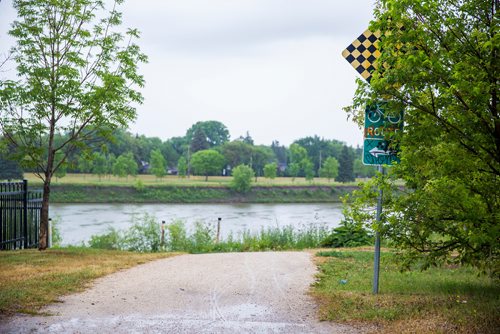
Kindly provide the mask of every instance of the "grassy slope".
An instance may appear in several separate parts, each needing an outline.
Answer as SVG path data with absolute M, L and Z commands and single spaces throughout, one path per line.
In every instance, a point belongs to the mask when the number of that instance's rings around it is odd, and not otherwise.
M 380 294 L 376 296 L 371 294 L 373 271 L 373 252 L 344 250 L 331 252 L 328 260 L 321 259 L 319 279 L 312 292 L 320 305 L 320 317 L 325 320 L 355 324 L 360 323 L 374 326 L 375 332 L 394 333 L 496 333 L 500 327 L 500 285 L 483 276 L 479 276 L 477 271 L 466 267 L 432 268 L 423 272 L 417 270 L 403 273 L 399 271 L 396 255 L 383 251 L 381 259 Z
M 180 178 L 171 176 L 158 180 L 152 175 L 142 175 L 126 178 L 104 177 L 99 181 L 98 175 L 70 174 L 63 178 L 53 181 L 51 189 L 51 201 L 55 203 L 131 203 L 218 203 L 237 202 L 260 203 L 339 202 L 341 196 L 356 188 L 355 184 L 341 184 L 322 179 L 316 179 L 312 182 L 305 181 L 302 177 L 293 181 L 289 178 L 277 178 L 271 181 L 260 177 L 257 182 L 253 182 L 253 188 L 249 193 L 243 194 L 236 193 L 229 188 L 231 177 L 209 177 L 209 181 L 205 182 L 203 177 Z M 33 174 L 26 174 L 31 188 L 39 188 L 41 183 Z
M 42 252 L 35 250 L 5 251 L 0 252 L 0 310 L 0 314 L 11 314 L 17 312 L 33 314 L 38 312 L 41 307 L 56 301 L 60 296 L 82 290 L 90 284 L 96 278 L 155 259 L 163 258 L 173 255 L 168 253 L 143 254 L 119 251 L 109 251 L 80 248 L 67 248 L 63 249 L 53 249 Z

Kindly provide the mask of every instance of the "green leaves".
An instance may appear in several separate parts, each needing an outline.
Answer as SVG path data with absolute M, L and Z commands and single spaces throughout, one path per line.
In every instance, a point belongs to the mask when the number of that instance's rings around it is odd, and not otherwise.
M 383 185 L 393 185 L 397 178 L 403 179 L 407 191 L 398 192 L 398 196 L 388 195 L 384 199 L 385 222 L 383 228 L 387 236 L 406 252 L 408 263 L 423 260 L 424 267 L 448 261 L 459 261 L 477 266 L 498 275 L 500 252 L 499 243 L 500 181 L 500 113 L 498 109 L 500 68 L 498 64 L 498 2 L 473 0 L 457 2 L 442 0 L 421 1 L 413 0 L 383 0 L 370 29 L 384 31 L 380 44 L 382 52 L 379 62 L 388 66 L 380 66 L 369 85 L 358 83 L 353 105 L 345 109 L 355 120 L 362 122 L 357 111 L 380 96 L 387 100 L 389 109 L 405 110 L 405 130 L 400 140 L 401 150 L 401 163 L 394 167 L 391 176 Z M 359 208 L 363 205 L 359 201 L 373 199 L 365 193 L 357 196 Z

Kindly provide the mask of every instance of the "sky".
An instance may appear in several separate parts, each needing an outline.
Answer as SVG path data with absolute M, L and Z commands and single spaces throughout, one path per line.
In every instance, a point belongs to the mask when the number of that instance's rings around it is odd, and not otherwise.
M 166 139 L 177 136 L 184 136 L 189 127 L 199 121 L 217 120 L 227 126 L 232 140 L 250 133 L 256 144 L 270 145 L 274 139 L 287 146 L 297 139 L 315 135 L 323 138 L 340 140 L 352 146 L 362 146 L 363 135 L 357 125 L 348 120 L 342 107 L 349 105 L 354 94 L 357 74 L 340 53 L 369 26 L 375 0 L 346 1 L 342 0 L 127 0 L 119 9 L 123 14 L 123 26 L 141 30 L 140 47 L 149 57 L 149 62 L 140 66 L 140 71 L 145 77 L 146 85 L 142 90 L 145 102 L 137 107 L 137 119 L 129 128 L 131 132 Z M 16 17 L 10 0 L 1 0 L 0 5 L 0 54 L 5 52 L 14 41 L 7 35 L 10 24 Z

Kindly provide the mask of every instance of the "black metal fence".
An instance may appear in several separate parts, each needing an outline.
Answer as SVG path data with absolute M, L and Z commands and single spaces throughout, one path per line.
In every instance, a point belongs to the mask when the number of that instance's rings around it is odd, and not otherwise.
M 38 240 L 40 221 L 42 202 L 42 190 L 28 191 L 28 182 L 25 180 L 18 182 L 0 182 L 0 250 L 8 250 L 38 247 Z

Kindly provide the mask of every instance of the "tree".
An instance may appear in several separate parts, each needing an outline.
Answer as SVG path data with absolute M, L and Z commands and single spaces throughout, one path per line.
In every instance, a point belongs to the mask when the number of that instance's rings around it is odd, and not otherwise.
M 242 193 L 247 192 L 251 189 L 251 183 L 254 176 L 254 172 L 250 166 L 244 165 L 239 165 L 233 169 L 232 174 L 233 178 L 231 182 L 231 188 L 238 192 Z
M 178 175 L 181 177 L 185 177 L 187 173 L 187 170 L 188 168 L 186 159 L 184 157 L 180 157 L 177 165 Z
M 359 158 L 354 160 L 353 167 L 354 176 L 356 177 L 363 178 L 369 178 L 375 176 L 376 172 L 376 170 L 375 166 L 372 166 L 364 165 L 361 158 Z
M 262 175 L 265 164 L 270 163 L 276 160 L 274 153 L 271 148 L 263 145 L 253 146 L 252 155 L 251 166 L 255 172 L 256 180 L 257 182 L 257 177 Z
M 299 145 L 295 143 L 291 144 L 289 149 L 290 151 L 290 162 L 300 163 L 304 159 L 308 157 L 306 149 Z
M 344 145 L 338 160 L 339 164 L 339 171 L 338 176 L 336 180 L 340 182 L 350 182 L 355 181 L 353 170 L 354 160 L 352 155 L 349 150 L 347 146 Z
M 252 157 L 253 151 L 253 146 L 249 144 L 238 140 L 225 143 L 221 148 L 221 152 L 224 156 L 228 164 L 233 168 L 241 164 L 250 165 Z
M 195 153 L 191 158 L 191 164 L 194 170 L 197 175 L 205 175 L 205 181 L 208 181 L 208 176 L 215 174 L 220 172 L 224 164 L 224 157 L 218 152 L 214 150 L 203 150 Z
M 338 176 L 339 168 L 339 163 L 336 159 L 332 157 L 328 157 L 324 162 L 321 171 L 321 175 L 322 177 L 326 177 L 329 181 L 332 179 L 336 178 Z
M 210 146 L 207 140 L 207 136 L 204 131 L 201 127 L 197 127 L 195 131 L 191 140 L 190 148 L 192 154 L 202 150 L 207 150 Z
M 378 62 L 382 64 L 374 74 L 369 86 L 359 82 L 353 105 L 346 110 L 357 120 L 361 119 L 360 110 L 366 105 L 377 101 L 377 97 L 384 96 L 387 112 L 397 113 L 404 109 L 405 129 L 395 140 L 399 145 L 401 162 L 393 167 L 387 177 L 378 176 L 376 182 L 387 190 L 395 187 L 394 179 L 404 179 L 406 191 L 391 197 L 388 191 L 384 192 L 384 225 L 374 225 L 404 251 L 408 266 L 417 261 L 426 267 L 447 261 L 470 264 L 483 269 L 496 277 L 500 276 L 500 231 L 499 227 L 500 197 L 500 140 L 499 81 L 500 75 L 498 34 L 500 5 L 498 0 L 480 0 L 458 1 L 433 0 L 427 1 L 410 0 L 404 1 L 382 0 L 370 30 L 384 32 L 379 44 L 383 52 Z
M 300 172 L 300 164 L 295 162 L 292 162 L 288 167 L 288 173 L 291 177 L 292 175 L 292 182 L 293 182 Z
M 99 179 L 101 181 L 101 177 L 107 173 L 107 159 L 104 153 L 98 152 L 94 152 L 93 155 L 93 168 L 92 172 L 98 175 Z
M 209 148 L 218 147 L 229 141 L 229 132 L 224 124 L 220 122 L 216 121 L 201 121 L 194 124 L 191 128 L 187 130 L 186 137 L 187 141 L 190 143 L 193 138 L 195 133 L 197 129 L 202 129 L 206 135 L 207 141 L 209 145 Z
M 277 174 L 277 165 L 274 161 L 273 163 L 266 164 L 264 167 L 264 176 L 267 178 L 272 179 L 276 178 Z
M 93 162 L 92 157 L 87 155 L 88 154 L 82 154 L 78 159 L 78 165 L 77 167 L 80 173 L 89 173 L 92 171 L 93 167 Z
M 137 173 L 138 167 L 136 162 L 131 152 L 127 152 L 119 156 L 116 160 L 113 166 L 113 175 L 121 177 L 125 177 L 126 176 L 131 175 L 135 176 Z
M 304 158 L 300 163 L 304 172 L 304 173 L 306 180 L 311 181 L 313 180 L 314 176 L 314 164 L 308 158 Z
M 18 42 L 11 50 L 12 59 L 17 65 L 17 81 L 9 80 L 0 82 L 0 128 L 4 137 L 15 147 L 16 156 L 23 165 L 34 169 L 43 182 L 43 195 L 38 249 L 45 250 L 48 230 L 48 210 L 51 180 L 56 171 L 71 153 L 88 146 L 88 139 L 95 134 L 105 136 L 118 126 L 126 126 L 136 115 L 134 104 L 142 102 L 142 95 L 135 89 L 143 85 L 144 81 L 137 71 L 138 66 L 147 60 L 133 41 L 139 36 L 137 30 L 130 29 L 124 34 L 115 31 L 121 23 L 121 14 L 115 10 L 108 11 L 103 1 L 93 0 L 62 0 L 58 1 L 36 0 L 13 0 L 13 6 L 17 11 L 18 17 L 9 33 Z M 55 146 L 54 136 L 67 133 L 67 140 Z M 60 151 L 65 157 L 55 164 L 55 155 Z
M 155 175 L 157 178 L 161 178 L 165 176 L 166 174 L 166 161 L 161 152 L 159 149 L 154 149 L 156 150 L 151 151 L 150 164 L 150 169 L 151 173 Z

